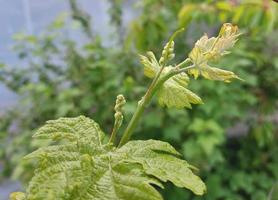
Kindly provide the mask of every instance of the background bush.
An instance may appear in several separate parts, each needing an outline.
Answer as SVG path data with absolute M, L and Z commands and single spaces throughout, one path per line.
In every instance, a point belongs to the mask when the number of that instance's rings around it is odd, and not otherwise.
M 179 27 L 186 27 L 186 32 L 176 40 L 176 60 L 188 54 L 194 43 L 205 32 L 213 36 L 224 22 L 236 23 L 243 33 L 232 54 L 225 57 L 218 65 L 235 72 L 245 81 L 236 81 L 228 85 L 204 80 L 191 84 L 191 88 L 202 97 L 206 105 L 194 106 L 192 110 L 161 109 L 156 103 L 151 104 L 143 118 L 136 137 L 145 139 L 150 138 L 162 139 L 169 142 L 182 152 L 185 158 L 200 169 L 200 174 L 204 179 L 208 187 L 208 193 L 203 197 L 195 197 L 188 191 L 175 188 L 170 185 L 163 191 L 165 199 L 252 200 L 264 200 L 278 181 L 277 112 L 278 83 L 277 6 L 274 2 L 264 0 L 234 1 L 145 0 L 136 2 L 134 8 L 140 10 L 139 14 L 126 29 L 122 21 L 122 0 L 112 1 L 110 10 L 111 24 L 117 31 L 114 36 L 117 40 L 117 45 L 107 47 L 97 34 L 90 28 L 90 16 L 82 10 L 74 0 L 69 1 L 72 11 L 70 15 L 61 15 L 39 36 L 20 34 L 15 35 L 15 50 L 25 67 L 17 68 L 3 65 L 0 69 L 0 80 L 21 97 L 19 105 L 1 117 L 0 132 L 1 143 L 0 154 L 4 168 L 1 173 L 1 178 L 10 177 L 20 180 L 24 185 L 33 173 L 31 166 L 19 161 L 23 156 L 37 147 L 45 144 L 38 140 L 30 140 L 34 130 L 47 120 L 65 116 L 70 117 L 82 114 L 92 118 L 105 128 L 106 133 L 110 133 L 113 123 L 113 108 L 116 95 L 120 93 L 124 94 L 128 102 L 125 108 L 126 121 L 130 118 L 138 99 L 142 96 L 149 82 L 143 75 L 142 67 L 139 63 L 137 54 L 151 50 L 158 54 L 171 33 Z M 69 24 L 78 22 L 82 31 L 87 38 L 84 45 L 64 35 L 63 30 L 74 31 Z

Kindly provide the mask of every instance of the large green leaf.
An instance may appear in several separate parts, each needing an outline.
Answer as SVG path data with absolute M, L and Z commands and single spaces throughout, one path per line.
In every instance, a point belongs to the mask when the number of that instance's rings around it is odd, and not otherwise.
M 131 141 L 129 142 L 121 148 L 117 150 L 117 153 L 124 154 L 126 159 L 130 162 L 137 162 L 141 164 L 147 174 L 154 176 L 163 182 L 170 181 L 177 186 L 186 188 L 192 190 L 195 194 L 200 195 L 204 194 L 206 190 L 205 184 L 201 180 L 201 179 L 192 172 L 191 169 L 196 169 L 190 165 L 184 160 L 179 159 L 180 154 L 168 143 L 154 140 L 140 141 Z
M 35 137 L 57 140 L 67 139 L 60 144 L 41 148 L 27 156 L 26 159 L 34 159 L 38 160 L 38 166 L 26 192 L 25 200 L 51 200 L 55 199 L 106 200 L 162 200 L 162 197 L 154 186 L 163 187 L 162 182 L 170 181 L 179 187 L 188 188 L 198 195 L 202 195 L 205 191 L 205 186 L 201 179 L 192 173 L 192 167 L 185 161 L 179 158 L 179 153 L 169 144 L 164 142 L 152 140 L 142 141 L 131 141 L 120 148 L 116 148 L 109 144 L 103 144 L 103 134 L 98 125 L 91 119 L 82 116 L 75 118 L 63 118 L 51 121 L 37 131 Z

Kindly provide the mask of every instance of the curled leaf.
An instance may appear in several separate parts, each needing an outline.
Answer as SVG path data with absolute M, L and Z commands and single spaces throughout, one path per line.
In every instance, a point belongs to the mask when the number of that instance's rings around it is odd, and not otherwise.
M 140 60 L 144 67 L 144 72 L 145 76 L 147 76 L 149 78 L 154 78 L 160 67 L 159 63 L 157 61 L 153 52 L 149 51 L 148 53 L 147 51 L 147 56 L 140 55 Z

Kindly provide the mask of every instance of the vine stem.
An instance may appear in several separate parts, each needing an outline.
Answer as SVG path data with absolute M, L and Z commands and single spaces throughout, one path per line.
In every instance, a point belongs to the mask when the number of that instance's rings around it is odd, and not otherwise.
M 183 68 L 179 68 L 182 66 L 186 64 L 191 61 L 187 58 L 186 60 L 177 65 L 176 67 L 165 75 L 161 77 L 160 77 L 162 72 L 165 67 L 166 66 L 162 66 L 160 70 L 156 75 L 149 87 L 147 91 L 140 101 L 139 100 L 138 105 L 127 127 L 124 132 L 119 144 L 119 148 L 123 145 L 127 142 L 128 142 L 131 136 L 138 124 L 139 120 L 143 113 L 146 107 L 150 102 L 156 91 L 161 87 L 163 83 L 173 76 L 180 73 L 185 72 L 189 69 L 193 68 L 194 66 L 193 65 L 188 67 Z
M 160 70 L 156 75 L 149 87 L 147 91 L 140 101 L 139 101 L 136 109 L 127 127 L 124 132 L 119 144 L 119 147 L 125 144 L 130 138 L 133 132 L 137 125 L 142 114 L 145 109 L 146 105 L 148 105 L 151 100 L 151 99 L 154 94 L 154 89 L 157 82 L 165 66 L 161 66 Z
M 116 136 L 116 134 L 118 130 L 117 126 L 116 128 L 114 124 L 114 126 L 109 140 L 109 143 L 114 143 Z

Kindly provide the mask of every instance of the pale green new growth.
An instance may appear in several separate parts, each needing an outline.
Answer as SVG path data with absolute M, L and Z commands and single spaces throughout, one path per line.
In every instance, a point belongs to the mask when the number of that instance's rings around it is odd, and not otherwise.
M 174 39 L 181 30 L 175 32 L 163 49 L 161 57 L 158 62 L 153 52 L 148 52 L 146 56 L 140 56 L 144 69 L 144 74 L 153 80 L 148 89 L 139 102 L 134 114 L 123 133 L 118 148 L 115 141 L 117 133 L 123 121 L 122 107 L 126 103 L 122 94 L 117 97 L 115 108 L 115 121 L 112 133 L 108 143 L 103 143 L 104 135 L 97 123 L 90 119 L 83 116 L 75 118 L 65 118 L 49 121 L 37 131 L 34 137 L 44 139 L 51 139 L 55 145 L 43 147 L 26 156 L 26 160 L 36 160 L 38 164 L 37 168 L 25 194 L 21 192 L 15 192 L 10 195 L 10 200 L 115 200 L 164 200 L 156 188 L 163 188 L 162 183 L 169 181 L 179 187 L 188 189 L 197 195 L 204 195 L 206 187 L 202 180 L 191 171 L 195 168 L 180 158 L 180 154 L 169 144 L 165 142 L 153 140 L 139 141 L 129 141 L 131 136 L 139 122 L 144 110 L 151 101 L 153 96 L 157 94 L 159 104 L 169 107 L 184 108 L 191 108 L 191 104 L 202 104 L 202 99 L 188 89 L 191 74 L 196 78 L 200 75 L 207 79 L 229 82 L 235 78 L 240 79 L 232 72 L 212 67 L 208 63 L 216 60 L 228 53 L 227 50 L 233 46 L 239 36 L 237 27 L 230 24 L 223 24 L 218 37 L 210 38 L 206 35 L 197 41 L 188 58 L 176 65 L 167 64 L 174 58 Z
M 20 192 L 13 192 L 15 193 L 11 193 L 10 198 L 10 200 L 22 200 L 26 199 L 26 195 L 24 193 Z
M 183 72 L 174 76 L 173 76 L 166 81 L 164 83 L 158 90 L 157 97 L 158 95 L 158 100 L 161 105 L 165 105 L 168 107 L 173 107 L 182 108 L 184 107 L 191 108 L 191 104 L 201 104 L 202 102 L 201 98 L 186 88 L 187 87 L 189 82 L 189 78 L 187 74 Z M 147 56 L 147 57 L 141 55 L 141 62 L 144 66 L 144 73 L 147 77 L 152 78 L 156 77 L 155 76 L 158 72 L 160 68 L 160 67 L 153 53 L 148 51 Z M 165 67 L 161 74 L 161 76 L 168 74 L 170 71 L 174 69 L 174 67 L 170 66 L 166 66 L 168 67 Z
M 202 37 L 196 42 L 195 46 L 189 55 L 190 60 L 191 60 L 195 67 L 189 70 L 189 74 L 191 74 L 196 78 L 201 74 L 204 78 L 212 80 L 218 80 L 228 82 L 232 79 L 236 78 L 239 79 L 239 77 L 232 72 L 216 68 L 209 66 L 208 62 L 218 60 L 220 57 L 229 53 L 227 50 L 231 48 L 235 43 L 239 35 L 237 27 L 230 24 L 224 24 L 220 31 L 220 32 L 217 38 L 214 37 L 210 38 L 206 35 Z
M 187 188 L 191 190 L 196 194 L 200 195 L 205 192 L 205 185 L 197 176 L 192 173 L 190 165 L 186 161 L 179 159 L 180 155 L 170 144 L 163 142 L 154 140 L 140 141 L 131 141 L 120 148 L 116 148 L 108 144 L 103 144 L 103 133 L 94 121 L 85 117 L 81 116 L 76 118 L 63 118 L 49 122 L 37 131 L 34 137 L 56 140 L 67 140 L 61 144 L 41 148 L 25 157 L 25 159 L 38 160 L 38 167 L 27 189 L 25 200 L 43 200 L 63 199 L 106 200 L 110 199 L 121 200 L 162 200 L 161 196 L 153 186 L 163 187 L 161 182 L 170 181 L 179 187 Z
M 205 35 L 196 42 L 195 46 L 189 55 L 189 58 L 184 60 L 183 62 L 174 67 L 170 65 L 168 66 L 163 66 L 169 61 L 174 58 L 174 43 L 171 39 L 165 46 L 159 62 L 156 60 L 155 56 L 152 52 L 148 52 L 146 56 L 140 55 L 141 61 L 144 67 L 144 74 L 148 77 L 153 79 L 160 71 L 161 75 L 160 78 L 175 70 L 180 72 L 175 73 L 162 83 L 157 92 L 158 100 L 159 104 L 163 106 L 181 108 L 186 107 L 191 109 L 191 104 L 203 104 L 201 98 L 194 93 L 187 89 L 189 81 L 189 78 L 187 74 L 192 75 L 196 78 L 200 75 L 207 79 L 214 80 L 218 80 L 228 82 L 232 79 L 236 78 L 240 78 L 232 72 L 208 66 L 208 62 L 219 59 L 220 57 L 229 53 L 227 50 L 231 48 L 235 43 L 239 35 L 237 27 L 227 23 L 223 25 L 217 38 L 213 37 L 209 39 L 207 35 Z M 190 62 L 193 64 L 186 70 L 182 70 L 183 65 Z

